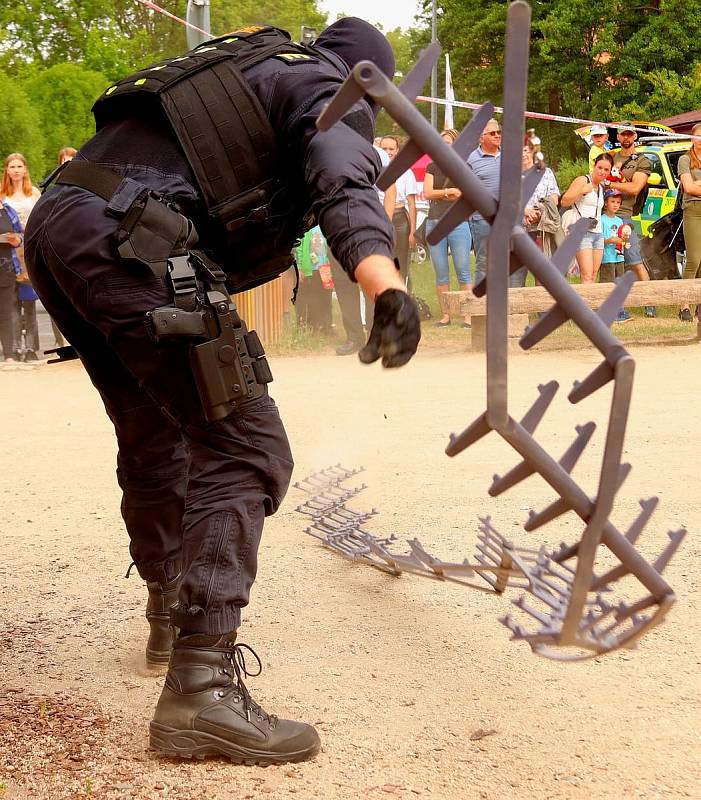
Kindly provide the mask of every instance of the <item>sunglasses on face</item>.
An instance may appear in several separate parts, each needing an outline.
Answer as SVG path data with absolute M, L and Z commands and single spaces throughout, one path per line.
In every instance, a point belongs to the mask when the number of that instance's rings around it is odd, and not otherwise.
M 501 136 L 501 131 L 490 131 L 485 134 L 485 135 L 496 136 Z

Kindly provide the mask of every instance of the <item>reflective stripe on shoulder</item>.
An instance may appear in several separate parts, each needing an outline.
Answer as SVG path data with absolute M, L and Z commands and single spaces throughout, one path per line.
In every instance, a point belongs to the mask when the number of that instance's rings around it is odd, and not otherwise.
M 286 63 L 318 63 L 319 60 L 310 55 L 298 52 L 291 52 L 289 53 L 278 53 L 270 57 L 282 60 Z

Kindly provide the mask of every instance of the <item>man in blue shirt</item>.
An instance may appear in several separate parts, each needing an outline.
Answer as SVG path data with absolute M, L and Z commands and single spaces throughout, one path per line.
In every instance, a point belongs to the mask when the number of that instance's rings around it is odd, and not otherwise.
M 467 163 L 495 197 L 499 196 L 501 131 L 499 123 L 495 119 L 491 119 L 485 127 L 480 139 L 480 145 L 468 156 Z M 479 212 L 474 212 L 469 221 L 475 257 L 474 281 L 475 285 L 486 276 L 487 262 L 487 247 L 490 225 Z M 510 286 L 524 286 L 527 271 L 524 267 L 510 276 Z

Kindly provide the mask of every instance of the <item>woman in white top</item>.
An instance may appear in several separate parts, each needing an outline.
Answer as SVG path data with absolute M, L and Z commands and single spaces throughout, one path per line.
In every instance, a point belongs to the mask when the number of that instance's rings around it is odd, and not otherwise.
M 18 314 L 15 320 L 15 351 L 23 361 L 37 361 L 40 348 L 39 333 L 36 315 L 36 302 L 38 298 L 32 287 L 27 274 L 24 259 L 24 250 L 21 246 L 17 250 L 21 271 L 17 279 Z M 39 190 L 32 186 L 26 160 L 21 153 L 11 153 L 5 160 L 0 191 L 0 199 L 15 210 L 24 229 L 31 211 L 40 196 Z M 24 344 L 21 338 L 24 330 Z
M 583 238 L 576 256 L 582 283 L 594 283 L 603 257 L 604 245 L 601 224 L 605 185 L 613 165 L 613 158 L 606 152 L 595 158 L 594 167 L 590 175 L 576 177 L 561 199 L 561 205 L 566 208 L 574 208 L 581 217 L 591 219 L 590 228 Z
M 12 206 L 17 213 L 24 228 L 30 213 L 40 196 L 39 190 L 32 185 L 26 160 L 21 153 L 11 153 L 5 160 L 2 182 L 0 189 L 0 199 Z

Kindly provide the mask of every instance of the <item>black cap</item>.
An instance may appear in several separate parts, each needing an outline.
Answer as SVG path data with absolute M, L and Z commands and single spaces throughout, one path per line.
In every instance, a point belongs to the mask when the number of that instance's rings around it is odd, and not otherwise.
M 351 70 L 359 61 L 368 60 L 374 63 L 388 78 L 392 79 L 395 71 L 395 60 L 391 46 L 385 36 L 375 27 L 362 19 L 351 17 L 347 17 L 338 20 L 324 30 L 314 43 L 314 47 L 327 49 L 338 55 L 347 65 Z

